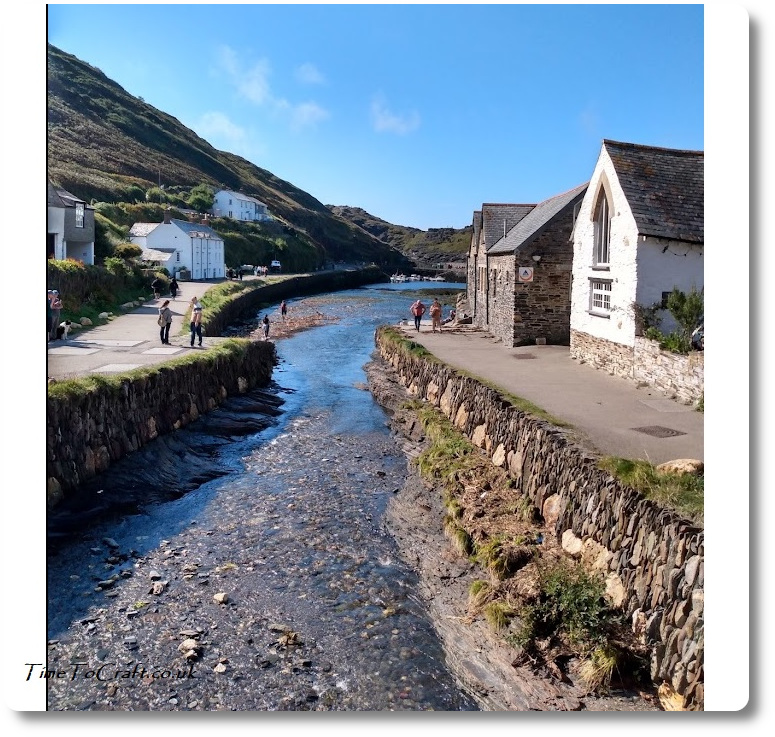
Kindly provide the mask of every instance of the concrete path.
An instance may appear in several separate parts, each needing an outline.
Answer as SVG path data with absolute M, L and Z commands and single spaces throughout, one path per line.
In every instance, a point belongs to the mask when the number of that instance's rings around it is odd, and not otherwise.
M 110 374 L 123 372 L 145 365 L 160 363 L 191 350 L 202 350 L 195 345 L 194 349 L 189 348 L 188 325 L 182 321 L 192 297 L 201 297 L 207 290 L 221 282 L 180 282 L 180 289 L 174 302 L 167 294 L 157 300 L 151 299 L 132 311 L 118 314 L 116 318 L 107 324 L 73 331 L 68 339 L 48 342 L 48 377 L 61 380 L 96 373 Z M 158 309 L 168 297 L 173 315 L 173 321 L 170 332 L 170 345 L 162 345 L 159 338 Z M 222 339 L 205 336 L 203 343 L 204 349 Z
M 505 391 L 528 400 L 552 415 L 569 423 L 586 437 L 591 447 L 601 454 L 648 461 L 654 464 L 680 458 L 704 459 L 704 414 L 673 400 L 650 388 L 636 388 L 635 384 L 571 359 L 568 347 L 547 345 L 508 348 L 484 331 L 468 326 L 458 326 L 436 334 L 431 331 L 430 324 L 423 321 L 420 334 L 416 332 L 413 324 L 400 326 L 406 334 L 444 362 L 501 386 Z

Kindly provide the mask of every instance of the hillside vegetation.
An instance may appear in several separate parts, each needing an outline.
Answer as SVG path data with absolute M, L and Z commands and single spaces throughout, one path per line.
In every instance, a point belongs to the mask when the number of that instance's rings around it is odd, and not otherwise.
M 179 211 L 195 187 L 226 188 L 244 192 L 267 204 L 280 229 L 279 233 L 258 228 L 256 233 L 241 232 L 236 221 L 212 224 L 218 231 L 230 234 L 232 246 L 227 246 L 227 261 L 234 263 L 240 259 L 234 245 L 249 246 L 251 236 L 268 238 L 274 246 L 282 245 L 288 260 L 313 268 L 331 260 L 374 262 L 386 269 L 407 268 L 408 262 L 399 251 L 336 215 L 311 195 L 240 157 L 217 149 L 171 116 L 133 96 L 94 67 L 50 45 L 48 49 L 48 103 L 47 158 L 49 180 L 90 203 L 122 204 L 126 216 L 131 208 L 159 198 L 158 207 L 172 196 L 172 203 L 178 210 L 172 217 L 186 217 Z M 119 217 L 121 224 L 103 210 L 99 230 L 112 244 L 124 237 L 128 217 Z M 158 216 L 152 222 L 162 222 Z
M 410 227 L 391 224 L 357 207 L 329 205 L 329 209 L 336 215 L 349 222 L 390 246 L 397 249 L 414 262 L 427 268 L 434 268 L 437 263 L 459 262 L 464 260 L 470 245 L 472 234 L 471 225 L 461 229 L 450 228 L 432 228 L 426 231 Z

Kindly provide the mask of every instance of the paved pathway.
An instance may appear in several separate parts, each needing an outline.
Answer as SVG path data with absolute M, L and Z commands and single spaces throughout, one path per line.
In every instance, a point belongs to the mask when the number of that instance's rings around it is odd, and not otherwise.
M 169 295 L 156 300 L 151 299 L 132 311 L 119 313 L 115 319 L 107 324 L 71 332 L 70 339 L 48 342 L 48 378 L 63 379 L 95 373 L 109 374 L 123 372 L 145 365 L 160 363 L 190 350 L 188 327 L 182 321 L 191 299 L 195 296 L 200 297 L 219 282 L 186 282 L 180 281 L 180 290 L 175 300 L 169 303 L 174 316 L 170 332 L 170 345 L 161 345 L 159 337 L 159 328 L 157 324 L 158 308 Z M 205 336 L 203 343 L 204 349 L 221 339 Z M 192 350 L 202 350 L 197 346 Z
M 673 400 L 650 388 L 636 388 L 635 384 L 571 359 L 568 347 L 547 345 L 508 348 L 484 331 L 468 326 L 461 326 L 435 334 L 424 319 L 419 334 L 413 324 L 401 326 L 406 334 L 444 362 L 495 383 L 510 393 L 528 400 L 558 418 L 566 421 L 582 433 L 599 453 L 633 459 L 643 459 L 655 464 L 679 458 L 704 459 L 704 414 Z

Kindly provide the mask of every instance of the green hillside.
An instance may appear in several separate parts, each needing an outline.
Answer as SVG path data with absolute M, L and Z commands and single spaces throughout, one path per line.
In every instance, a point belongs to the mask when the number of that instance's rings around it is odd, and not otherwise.
M 225 188 L 241 191 L 266 203 L 275 219 L 274 232 L 240 233 L 234 222 L 213 222 L 214 229 L 232 233 L 232 242 L 240 242 L 249 255 L 253 237 L 280 242 L 290 260 L 311 269 L 327 260 L 373 261 L 389 270 L 408 267 L 405 257 L 395 248 L 335 214 L 311 195 L 236 155 L 217 150 L 173 117 L 133 96 L 94 67 L 50 45 L 48 51 L 48 175 L 51 181 L 90 203 L 144 203 L 158 192 L 180 212 L 193 188 L 205 184 L 214 189 Z M 101 232 L 109 232 L 120 239 L 122 230 L 108 217 L 101 220 Z M 239 258 L 232 247 L 233 259 Z M 227 261 L 231 262 L 227 243 Z
M 449 228 L 432 228 L 426 231 L 410 227 L 391 224 L 357 207 L 328 205 L 329 209 L 337 216 L 355 225 L 388 245 L 399 250 L 417 265 L 431 267 L 437 262 L 459 262 L 464 260 L 470 245 L 472 234 L 471 225 L 461 229 Z

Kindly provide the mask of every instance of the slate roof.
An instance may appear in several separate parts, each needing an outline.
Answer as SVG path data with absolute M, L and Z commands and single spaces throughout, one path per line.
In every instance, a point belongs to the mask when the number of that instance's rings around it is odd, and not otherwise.
M 267 205 L 256 198 L 250 196 L 243 193 L 232 191 L 234 190 L 220 190 L 217 194 L 224 192 L 236 199 L 253 202 L 265 207 L 267 207 Z
M 704 152 L 654 147 L 608 140 L 604 140 L 603 145 L 611 159 L 621 187 L 633 212 L 639 234 L 696 243 L 704 243 Z
M 485 250 L 489 251 L 492 245 L 498 241 L 528 214 L 536 206 L 532 204 L 511 204 L 483 203 L 482 208 L 482 228 L 484 235 Z
M 148 261 L 167 262 L 172 256 L 176 249 L 158 248 L 160 249 L 142 249 L 141 260 Z
M 68 207 L 74 207 L 77 202 L 85 205 L 87 209 L 93 209 L 93 207 L 87 204 L 84 200 L 77 197 L 64 189 L 56 187 L 49 181 L 47 183 L 47 206 L 67 208 Z
M 535 239 L 554 218 L 582 199 L 588 187 L 588 182 L 566 192 L 543 201 L 537 205 L 514 227 L 488 250 L 488 255 L 497 255 L 511 253 Z
M 145 237 L 151 233 L 161 223 L 152 223 L 136 222 L 131 227 L 129 233 L 130 236 L 141 237 Z
M 208 238 L 213 239 L 222 240 L 221 236 L 209 226 L 199 223 L 193 223 L 186 221 L 172 218 L 171 221 L 190 236 L 196 233 L 204 233 Z
M 204 233 L 206 237 L 215 240 L 222 240 L 221 236 L 214 230 L 208 226 L 200 223 L 192 223 L 187 221 L 171 218 L 170 222 L 174 224 L 190 236 L 194 233 Z M 130 236 L 141 237 L 145 237 L 158 227 L 164 223 L 144 223 L 138 222 L 133 224 L 129 232 Z

